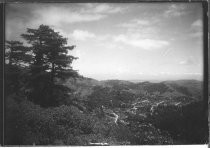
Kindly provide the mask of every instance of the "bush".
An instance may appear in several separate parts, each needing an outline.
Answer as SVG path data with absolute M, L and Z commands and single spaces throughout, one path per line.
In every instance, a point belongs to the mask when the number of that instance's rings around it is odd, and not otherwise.
M 173 138 L 181 142 L 181 141 L 187 144 L 202 144 L 207 143 L 208 139 L 208 121 L 207 117 L 204 116 L 203 108 L 203 104 L 202 100 L 197 102 L 193 102 L 186 105 L 180 106 L 180 107 L 172 105 L 168 106 L 159 105 L 152 116 L 150 118 L 150 122 L 152 122 L 156 127 L 169 132 Z M 182 144 L 184 143 L 180 143 L 178 144 Z
M 87 115 L 81 113 L 79 109 L 73 106 L 66 106 L 64 105 L 59 107 L 51 108 L 44 109 L 37 105 L 34 105 L 32 102 L 25 100 L 19 103 L 16 102 L 13 98 L 9 98 L 7 102 L 7 106 L 6 111 L 7 111 L 6 126 L 5 145 L 31 145 L 35 143 L 37 145 L 47 145 L 55 143 L 56 144 L 60 143 L 69 144 L 80 144 L 81 142 L 80 135 L 85 135 L 93 133 L 93 129 L 94 123 L 91 117 Z M 68 136 L 73 135 L 73 139 Z M 71 140 L 72 139 L 72 143 Z

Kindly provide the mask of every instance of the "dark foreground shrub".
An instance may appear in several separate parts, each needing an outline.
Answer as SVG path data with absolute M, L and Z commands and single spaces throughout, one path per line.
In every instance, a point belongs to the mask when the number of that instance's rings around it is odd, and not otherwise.
M 64 105 L 59 107 L 51 108 L 44 109 L 37 105 L 34 105 L 32 102 L 25 100 L 19 103 L 18 103 L 12 98 L 7 98 L 6 109 L 6 113 L 5 144 L 8 145 L 30 145 L 34 144 L 39 145 L 65 144 L 80 145 L 86 145 L 81 141 L 85 141 L 81 139 L 80 140 L 80 136 L 89 134 L 93 133 L 94 120 L 89 116 L 84 114 L 77 108 L 73 106 L 66 106 Z
M 162 129 L 160 130 L 168 131 L 175 140 L 179 141 L 178 145 L 179 144 L 202 144 L 207 143 L 208 139 L 208 121 L 207 117 L 205 117 L 203 110 L 203 102 L 201 101 L 196 101 L 198 102 L 194 102 L 181 106 L 173 106 L 175 105 L 167 106 L 161 106 L 161 105 L 155 110 L 154 115 L 150 117 L 151 121 L 156 127 Z

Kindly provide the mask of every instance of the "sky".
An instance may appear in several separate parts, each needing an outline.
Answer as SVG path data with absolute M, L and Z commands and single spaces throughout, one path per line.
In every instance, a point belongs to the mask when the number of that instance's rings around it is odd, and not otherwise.
M 6 5 L 6 20 L 5 24 L 6 34 L 6 40 L 16 40 L 23 41 L 20 35 L 26 32 L 26 28 L 38 28 L 40 24 L 48 25 L 63 36 L 68 38 L 68 45 L 76 45 L 75 49 L 68 53 L 79 58 L 72 63 L 73 69 L 77 70 L 83 76 L 100 80 L 112 79 L 131 80 L 167 80 L 190 79 L 195 79 L 202 80 L 203 76 L 203 67 L 202 10 L 202 5 L 199 3 L 64 3 L 14 3 Z

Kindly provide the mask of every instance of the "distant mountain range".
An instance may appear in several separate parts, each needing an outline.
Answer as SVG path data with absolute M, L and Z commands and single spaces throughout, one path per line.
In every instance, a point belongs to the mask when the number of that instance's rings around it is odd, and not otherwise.
M 167 97 L 171 97 L 184 96 L 191 97 L 197 100 L 202 98 L 202 82 L 197 80 L 180 80 L 172 81 L 152 82 L 147 81 L 139 82 L 134 82 L 123 80 L 107 80 L 99 81 L 91 78 L 87 78 L 84 77 L 80 78 L 75 79 L 77 80 L 69 79 L 66 83 L 66 85 L 75 90 L 83 96 L 85 96 L 89 95 L 93 92 L 93 88 L 98 86 L 111 88 L 116 90 L 125 91 L 138 95 L 142 93 L 147 93 L 153 95 L 159 95 Z

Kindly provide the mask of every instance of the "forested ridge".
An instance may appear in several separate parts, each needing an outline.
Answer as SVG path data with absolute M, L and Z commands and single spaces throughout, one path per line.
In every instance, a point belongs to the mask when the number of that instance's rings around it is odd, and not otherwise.
M 194 80 L 164 81 L 159 83 L 145 82 L 134 83 L 129 81 L 115 80 L 98 81 L 81 75 L 72 66 L 72 62 L 78 58 L 73 56 L 70 51 L 76 49 L 75 45 L 67 46 L 67 39 L 48 26 L 44 25 L 40 25 L 37 29 L 28 28 L 21 36 L 24 42 L 16 41 L 6 41 L 5 54 L 5 142 L 6 145 L 140 145 L 169 144 L 201 144 L 208 143 L 208 119 L 204 115 L 202 88 L 202 82 Z

